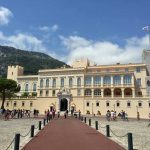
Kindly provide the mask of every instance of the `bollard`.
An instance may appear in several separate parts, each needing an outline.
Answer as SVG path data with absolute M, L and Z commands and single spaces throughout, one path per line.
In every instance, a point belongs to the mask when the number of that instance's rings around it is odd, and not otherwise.
M 20 137 L 20 134 L 16 134 L 15 137 L 14 150 L 19 150 Z
M 44 117 L 43 124 L 45 127 L 45 119 Z
M 89 119 L 89 126 L 91 126 L 91 119 Z
M 128 150 L 133 150 L 133 146 L 132 133 L 128 133 Z
M 39 121 L 39 130 L 41 130 L 41 121 Z
M 98 121 L 95 121 L 95 129 L 98 130 Z
M 34 125 L 31 125 L 31 137 L 34 137 Z
M 110 130 L 109 125 L 106 125 L 106 136 L 109 137 L 110 137 Z
M 84 117 L 84 121 L 86 124 L 86 117 Z
M 83 121 L 83 116 L 81 116 L 81 121 Z

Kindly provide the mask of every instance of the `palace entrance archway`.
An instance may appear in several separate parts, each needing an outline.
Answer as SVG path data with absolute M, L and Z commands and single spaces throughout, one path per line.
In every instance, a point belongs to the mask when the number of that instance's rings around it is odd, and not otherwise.
M 66 111 L 68 108 L 68 102 L 66 98 L 62 98 L 64 99 L 61 99 L 60 104 L 60 111 Z

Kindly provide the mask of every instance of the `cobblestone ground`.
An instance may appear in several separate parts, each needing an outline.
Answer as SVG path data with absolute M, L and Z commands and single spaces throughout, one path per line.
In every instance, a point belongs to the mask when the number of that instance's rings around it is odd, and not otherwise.
M 134 120 L 124 121 L 120 120 L 116 121 L 108 121 L 104 118 L 94 117 L 90 117 L 92 121 L 92 127 L 95 128 L 95 121 L 98 121 L 99 125 L 99 129 L 98 131 L 105 135 L 106 135 L 106 125 L 109 125 L 111 130 L 110 131 L 110 139 L 114 140 L 115 141 L 121 145 L 125 148 L 127 149 L 128 144 L 127 141 L 127 136 L 123 136 L 127 133 L 131 132 L 133 137 L 133 142 L 134 150 L 150 150 L 150 127 L 148 127 L 149 121 L 147 120 L 139 120 L 141 121 Z M 89 117 L 87 117 L 87 124 L 89 124 Z
M 20 140 L 20 145 L 24 146 L 23 145 L 30 139 L 30 134 L 29 132 L 31 128 L 31 125 L 35 125 L 36 128 L 38 127 L 39 120 L 40 121 L 42 121 L 42 119 L 34 118 L 26 119 L 28 118 L 25 118 L 21 119 L 11 119 L 7 121 L 5 121 L 1 119 L 0 120 L 0 150 L 6 150 L 9 145 L 14 138 L 16 133 L 20 133 L 22 135 L 27 135 L 25 134 L 29 133 L 28 136 L 24 137 L 21 137 Z M 8 150 L 10 150 L 14 148 L 14 144 L 12 144 Z M 36 129 L 35 132 L 35 133 L 38 132 L 38 129 Z

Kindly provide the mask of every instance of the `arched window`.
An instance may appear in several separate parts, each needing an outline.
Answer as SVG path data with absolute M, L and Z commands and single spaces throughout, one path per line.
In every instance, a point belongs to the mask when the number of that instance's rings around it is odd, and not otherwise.
M 72 87 L 73 83 L 73 79 L 71 78 L 69 78 L 69 87 Z
M 46 87 L 49 87 L 49 79 L 46 79 Z
M 91 89 L 86 89 L 85 92 L 85 96 L 91 96 L 92 92 L 91 93 Z
M 105 89 L 104 90 L 104 96 L 111 96 L 111 89 L 107 88 Z
M 33 91 L 36 91 L 36 83 L 34 83 L 33 86 Z
M 101 94 L 101 90 L 99 89 L 95 89 L 94 92 L 94 96 L 100 96 Z
M 42 89 L 43 85 L 43 79 L 41 79 L 40 82 L 40 86 Z
M 101 83 L 101 77 L 99 76 L 95 76 L 94 79 L 94 85 L 100 85 Z
M 28 92 L 29 90 L 29 86 L 27 82 L 25 85 L 25 91 Z
M 91 85 L 91 76 L 87 76 L 86 78 L 85 76 L 85 85 Z
M 80 87 L 81 85 L 81 78 L 79 76 L 77 79 L 77 86 Z
M 130 88 L 126 88 L 124 91 L 124 96 L 132 96 L 132 89 Z
M 61 78 L 61 87 L 64 87 L 64 78 Z
M 53 79 L 52 83 L 52 87 L 56 87 L 56 79 Z
M 114 91 L 114 96 L 121 96 L 122 94 L 122 93 L 121 89 L 117 88 L 115 88 Z
M 131 75 L 125 75 L 124 78 L 124 84 L 131 84 Z
M 121 83 L 121 76 L 119 75 L 117 75 L 113 77 L 113 81 L 115 85 L 120 85 Z
M 111 84 L 111 80 L 110 76 L 104 76 L 104 84 Z

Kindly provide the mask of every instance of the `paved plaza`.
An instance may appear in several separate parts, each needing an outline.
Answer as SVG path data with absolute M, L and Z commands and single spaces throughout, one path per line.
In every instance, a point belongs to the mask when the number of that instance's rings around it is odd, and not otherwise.
M 126 149 L 127 149 L 127 136 L 123 136 L 125 135 L 129 132 L 133 133 L 133 141 L 134 149 L 139 150 L 150 150 L 150 127 L 147 127 L 148 123 L 149 123 L 148 120 L 142 120 L 138 121 L 134 120 L 124 121 L 121 120 L 117 121 L 108 121 L 104 118 L 94 117 L 96 118 L 90 117 L 92 120 L 92 127 L 95 128 L 95 121 L 98 120 L 99 122 L 99 129 L 98 131 L 105 135 L 106 133 L 105 125 L 110 125 L 111 133 L 110 131 L 111 136 L 110 139 L 113 140 Z M 1 130 L 0 139 L 0 148 L 1 150 L 5 150 L 10 143 L 14 137 L 15 133 L 20 133 L 23 135 L 27 134 L 27 132 L 29 132 L 31 126 L 33 123 L 36 127 L 38 126 L 38 122 L 42 120 L 43 119 L 37 119 L 32 118 L 28 119 L 24 118 L 25 119 L 15 119 L 7 121 L 1 120 L 0 121 L 0 132 Z M 21 137 L 21 147 L 23 147 L 23 145 L 29 141 L 30 137 L 30 134 L 28 137 L 24 138 Z M 77 123 L 73 123 L 69 126 L 75 125 Z M 95 135 L 93 134 L 89 134 L 90 137 Z M 12 149 L 13 149 L 13 145 L 9 148 Z M 48 127 L 50 127 L 53 125 L 51 121 L 51 126 Z M 88 123 L 88 117 L 87 119 L 87 125 Z M 63 138 L 62 136 L 62 140 L 65 136 L 65 133 Z M 79 139 L 82 141 L 83 137 L 82 139 Z M 75 134 L 77 133 L 75 132 L 74 132 Z M 62 135 L 57 135 L 60 136 Z
M 137 121 L 136 119 L 129 119 L 129 121 L 123 121 L 120 119 L 117 121 L 108 121 L 104 118 L 98 117 L 90 117 L 88 115 L 87 120 L 87 125 L 88 123 L 89 118 L 93 119 L 92 120 L 92 127 L 95 128 L 95 121 L 97 120 L 99 123 L 99 129 L 98 131 L 103 134 L 106 135 L 106 130 L 105 126 L 108 125 L 110 125 L 110 130 L 111 128 L 110 135 L 111 137 L 109 138 L 115 141 L 127 149 L 127 144 L 128 146 L 127 140 L 127 136 L 125 136 L 127 132 L 128 133 L 131 132 L 133 136 L 133 141 L 134 149 L 137 150 L 150 150 L 150 127 L 148 127 L 148 125 L 150 122 L 147 120 L 141 120 Z

